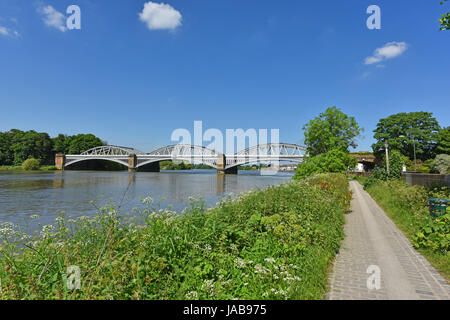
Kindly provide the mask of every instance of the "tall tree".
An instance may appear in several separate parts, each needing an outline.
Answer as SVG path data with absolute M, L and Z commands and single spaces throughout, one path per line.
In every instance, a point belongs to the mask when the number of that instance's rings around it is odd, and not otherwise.
M 10 148 L 14 153 L 14 165 L 20 165 L 29 158 L 34 158 L 39 160 L 41 164 L 50 164 L 52 161 L 52 156 L 53 142 L 47 133 L 39 133 L 33 130 L 25 132 L 18 130 L 10 130 L 13 132 L 13 136 L 12 143 Z
M 450 30 L 450 12 L 445 12 L 447 13 L 442 14 L 442 18 L 439 19 L 439 21 L 441 25 L 440 29 L 441 31 L 446 30 Z M 443 3 L 449 0 L 444 0 L 440 2 L 441 5 L 445 4 Z
M 440 129 L 438 122 L 432 115 L 432 113 L 424 112 L 413 112 L 409 113 L 401 113 L 395 114 L 383 119 L 380 119 L 374 132 L 374 138 L 378 141 L 371 146 L 376 156 L 381 156 L 384 149 L 384 144 L 387 140 L 390 149 L 394 149 L 398 150 L 404 155 L 411 159 L 414 157 L 414 147 L 416 150 L 416 158 L 424 160 L 429 159 L 434 157 L 438 133 Z
M 348 116 L 335 106 L 327 108 L 327 109 L 317 117 L 311 120 L 303 127 L 305 140 L 310 156 L 313 156 L 328 152 L 333 149 L 338 148 L 348 151 L 349 147 L 357 147 L 356 139 L 363 130 L 357 123 L 354 117 Z
M 64 134 L 59 134 L 58 136 L 52 139 L 54 144 L 53 151 L 56 153 L 60 153 L 67 154 L 68 152 L 70 140 L 70 139 L 71 138 Z
M 99 138 L 92 134 L 80 134 L 73 136 L 69 137 L 70 140 L 69 145 L 67 152 L 69 154 L 79 154 L 85 151 L 99 146 L 106 145 L 107 143 L 103 141 Z
M 439 132 L 437 136 L 437 141 L 436 154 L 446 154 L 450 155 L 450 126 L 449 126 L 445 128 L 442 128 Z

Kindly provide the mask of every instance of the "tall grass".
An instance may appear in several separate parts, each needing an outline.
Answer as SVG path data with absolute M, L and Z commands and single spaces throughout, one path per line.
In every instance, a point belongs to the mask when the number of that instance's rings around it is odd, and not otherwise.
M 142 199 L 143 207 L 134 210 L 133 215 L 123 215 L 113 206 L 99 207 L 96 216 L 76 218 L 60 216 L 52 226 L 43 226 L 39 232 L 28 235 L 9 223 L 0 226 L 1 247 L 0 258 L 1 299 L 265 299 L 322 299 L 327 289 L 327 274 L 332 260 L 338 251 L 343 234 L 344 213 L 348 210 L 351 197 L 345 176 L 336 174 L 319 176 L 257 191 L 253 191 L 222 202 L 214 208 L 206 208 L 202 201 L 192 200 L 188 208 L 181 213 L 159 208 L 151 198 Z M 77 266 L 81 272 L 81 286 L 78 291 L 67 285 L 68 266 Z

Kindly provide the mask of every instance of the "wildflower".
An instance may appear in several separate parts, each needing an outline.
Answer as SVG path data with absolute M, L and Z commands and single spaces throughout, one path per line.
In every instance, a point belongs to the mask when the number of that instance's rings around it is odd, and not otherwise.
M 244 260 L 242 258 L 236 257 L 238 258 L 235 258 L 234 262 L 237 268 L 241 269 L 245 268 L 246 264 Z
M 191 291 L 187 293 L 186 297 L 187 299 L 196 300 L 198 299 L 198 293 L 195 291 Z
M 268 270 L 259 264 L 255 265 L 254 270 L 255 268 L 255 273 L 266 274 Z
M 149 204 L 153 203 L 153 199 L 152 198 L 148 196 L 149 197 L 145 197 L 144 200 L 143 198 L 141 202 L 144 204 Z
M 264 260 L 269 263 L 275 263 L 275 259 L 273 258 L 265 258 Z

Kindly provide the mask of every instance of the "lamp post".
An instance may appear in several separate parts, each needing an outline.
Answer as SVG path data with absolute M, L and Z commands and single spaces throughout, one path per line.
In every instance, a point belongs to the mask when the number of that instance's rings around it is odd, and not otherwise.
M 390 174 L 389 163 L 389 157 L 388 146 L 388 142 L 386 141 L 385 140 L 384 144 L 386 156 L 386 167 L 388 176 Z
M 414 172 L 416 172 L 416 156 L 415 141 L 415 137 L 413 136 L 412 135 L 413 141 L 414 157 Z

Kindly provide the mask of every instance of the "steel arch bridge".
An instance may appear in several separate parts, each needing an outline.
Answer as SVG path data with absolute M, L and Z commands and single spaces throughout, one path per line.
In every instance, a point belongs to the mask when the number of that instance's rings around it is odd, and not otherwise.
M 159 162 L 167 160 L 199 163 L 208 165 L 220 171 L 237 171 L 237 166 L 242 165 L 259 162 L 278 162 L 282 161 L 291 162 L 302 162 L 306 154 L 306 148 L 298 145 L 285 143 L 274 143 L 254 146 L 230 155 L 226 155 L 211 149 L 201 146 L 181 144 L 167 146 L 157 149 L 150 153 L 146 153 L 132 148 L 116 146 L 102 146 L 90 149 L 78 155 L 57 155 L 56 162 L 57 167 L 61 169 L 82 161 L 95 160 L 105 160 L 115 162 L 123 165 L 127 167 L 131 170 L 136 170 L 145 166 L 158 165 L 157 170 L 159 172 Z

